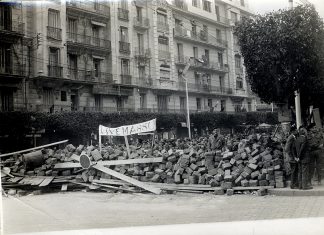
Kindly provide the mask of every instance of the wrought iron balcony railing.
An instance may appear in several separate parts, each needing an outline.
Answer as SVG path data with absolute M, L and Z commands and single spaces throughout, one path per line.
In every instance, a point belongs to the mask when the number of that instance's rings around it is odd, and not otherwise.
M 111 42 L 112 41 L 101 38 L 99 38 L 91 36 L 84 35 L 68 32 L 67 33 L 67 41 L 70 43 L 77 43 L 94 46 L 97 47 L 104 48 L 110 50 L 111 50 Z
M 150 22 L 148 18 L 142 17 L 134 17 L 134 27 L 145 28 L 149 28 L 150 24 L 149 24 Z
M 118 18 L 121 20 L 128 21 L 129 19 L 129 10 L 122 8 L 118 8 Z
M 130 54 L 130 43 L 122 41 L 119 41 L 119 50 L 121 53 Z
M 48 76 L 51 77 L 61 78 L 63 73 L 63 67 L 58 65 L 48 65 Z
M 110 17 L 110 7 L 107 5 L 103 4 L 98 1 L 77 0 L 76 0 L 67 0 L 66 3 L 68 9 L 70 8 L 77 9 L 91 13 L 95 14 L 99 14 L 106 17 Z
M 120 75 L 121 79 L 121 84 L 128 85 L 132 85 L 132 76 L 129 74 L 122 74 Z
M 15 63 L 13 64 L 0 64 L 0 75 L 7 75 L 22 76 L 26 76 L 26 66 L 22 64 L 19 64 Z
M 47 26 L 47 37 L 50 38 L 57 40 L 62 40 L 62 30 L 61 28 L 57 28 L 49 26 Z
M 10 20 L 12 21 L 1 21 L 0 24 L 0 31 L 4 31 L 8 33 L 11 32 L 22 34 L 24 34 L 24 23 L 23 23 L 19 21 L 14 21 Z

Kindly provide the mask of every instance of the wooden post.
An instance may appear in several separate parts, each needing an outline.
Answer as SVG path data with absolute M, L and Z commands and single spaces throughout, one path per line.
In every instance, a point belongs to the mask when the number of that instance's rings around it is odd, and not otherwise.
M 127 136 L 124 136 L 127 149 L 128 157 L 130 157 L 130 150 Z
M 101 154 L 102 150 L 102 141 L 101 138 L 102 140 L 100 133 L 99 134 L 99 150 Z

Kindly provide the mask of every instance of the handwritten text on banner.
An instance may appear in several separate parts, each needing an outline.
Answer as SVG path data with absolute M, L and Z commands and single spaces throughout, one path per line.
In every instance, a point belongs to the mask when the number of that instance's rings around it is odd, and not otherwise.
M 152 120 L 145 122 L 131 125 L 116 127 L 118 128 L 112 128 L 106 127 L 102 125 L 99 126 L 99 135 L 106 136 L 124 136 L 141 133 L 146 132 L 156 131 L 156 119 L 152 119 Z

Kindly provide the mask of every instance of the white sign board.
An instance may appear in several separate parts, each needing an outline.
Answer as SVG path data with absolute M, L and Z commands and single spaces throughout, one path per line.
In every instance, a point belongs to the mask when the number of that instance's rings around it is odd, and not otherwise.
M 118 128 L 112 128 L 106 127 L 102 125 L 99 126 L 99 135 L 102 136 L 126 136 L 134 134 L 142 133 L 147 132 L 151 132 L 156 130 L 156 119 L 152 119 L 152 120 L 145 122 L 131 125 L 116 127 Z

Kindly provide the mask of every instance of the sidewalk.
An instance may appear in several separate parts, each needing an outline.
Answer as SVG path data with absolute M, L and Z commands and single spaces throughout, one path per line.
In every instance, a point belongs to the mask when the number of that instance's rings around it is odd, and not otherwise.
M 319 185 L 321 186 L 315 185 L 313 185 L 313 189 L 309 190 L 306 190 L 292 189 L 288 187 L 284 188 L 278 188 L 268 189 L 268 191 L 269 195 L 282 196 L 324 196 L 324 185 Z

